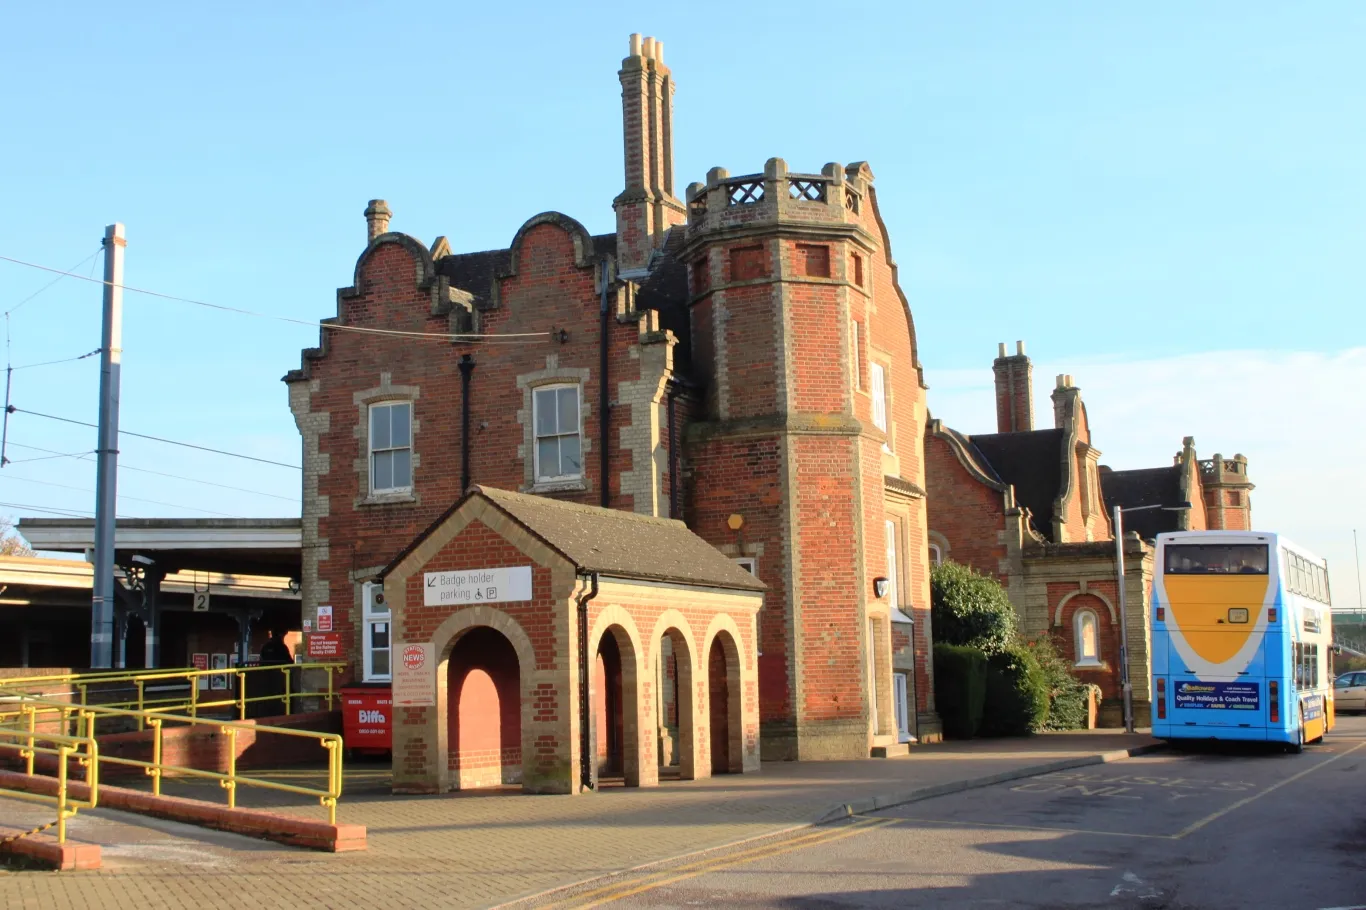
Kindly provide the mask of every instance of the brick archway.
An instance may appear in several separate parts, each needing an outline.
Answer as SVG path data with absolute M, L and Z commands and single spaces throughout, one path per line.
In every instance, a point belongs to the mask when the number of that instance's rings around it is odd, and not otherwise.
M 479 626 L 465 630 L 453 644 L 447 663 L 447 768 L 457 789 L 470 789 L 520 783 L 522 779 L 522 723 L 521 670 L 516 652 L 508 638 L 492 627 Z
M 623 610 L 616 615 L 600 617 L 601 629 L 592 637 L 594 703 L 592 723 L 596 724 L 599 772 L 608 776 L 620 775 L 627 787 L 657 784 L 657 766 L 653 758 L 653 735 L 643 739 L 643 728 L 641 688 L 643 680 L 642 655 L 638 633 Z M 642 747 L 647 741 L 652 745 L 648 751 Z
M 531 704 L 531 680 L 536 667 L 534 645 L 519 623 L 509 615 L 491 606 L 465 608 L 447 617 L 430 636 L 438 657 L 436 704 L 427 714 L 430 734 L 436 744 L 435 757 L 439 762 L 439 791 L 521 782 L 524 778 L 522 761 L 534 753 L 534 744 L 525 741 L 531 735 L 523 716 L 523 707 Z M 500 653 L 482 658 L 478 653 L 480 640 L 497 647 Z M 462 730 L 462 707 L 474 709 L 464 714 L 465 725 Z M 477 635 L 468 646 L 461 645 L 470 635 Z M 515 702 L 515 721 L 511 713 Z
M 743 682 L 738 644 L 728 630 L 719 628 L 711 638 L 707 653 L 708 703 L 709 707 L 708 720 L 711 770 L 713 774 L 742 773 L 744 769 L 744 753 Z

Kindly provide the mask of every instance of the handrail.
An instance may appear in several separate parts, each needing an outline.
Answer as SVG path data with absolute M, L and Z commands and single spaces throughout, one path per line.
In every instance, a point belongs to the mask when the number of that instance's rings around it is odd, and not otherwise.
M 79 709 L 83 737 L 68 737 L 94 745 L 93 732 L 97 716 L 133 717 L 153 729 L 151 761 L 96 753 L 96 762 L 141 768 L 152 781 L 152 793 L 159 796 L 163 777 L 170 775 L 216 780 L 227 793 L 228 808 L 236 808 L 236 790 L 239 785 L 316 797 L 327 811 L 330 824 L 336 824 L 336 806 L 342 791 L 343 773 L 342 764 L 343 740 L 339 734 L 262 725 L 246 721 L 220 720 L 156 711 L 115 708 L 106 706 L 87 706 Z M 237 773 L 236 737 L 239 730 L 317 740 L 327 754 L 328 782 L 326 791 Z M 228 738 L 227 773 L 188 766 L 167 764 L 163 760 L 164 727 L 168 724 L 214 728 Z M 66 723 L 76 706 L 39 697 L 28 697 L 20 712 L 27 717 L 27 729 L 0 729 L 0 735 L 30 740 L 64 736 L 35 732 L 38 715 L 59 712 Z M 38 750 L 21 748 L 17 750 L 26 761 L 28 775 L 34 774 L 33 753 Z M 15 749 L 0 742 L 0 749 Z
M 329 711 L 333 709 L 336 697 L 336 675 L 348 666 L 340 663 L 314 663 L 309 664 L 286 664 L 201 670 L 193 669 L 122 671 L 104 673 L 68 674 L 0 679 L 0 725 L 16 712 L 4 710 L 3 702 L 21 702 L 29 698 L 80 697 L 71 707 L 90 707 L 90 687 L 122 682 L 129 683 L 136 692 L 136 699 L 102 702 L 103 706 L 142 710 L 188 710 L 192 717 L 201 711 L 222 708 L 234 708 L 239 720 L 246 720 L 246 705 L 259 702 L 283 702 L 286 715 L 290 713 L 297 698 L 324 697 L 323 690 L 293 692 L 294 674 L 312 670 L 325 670 L 327 674 L 326 696 Z M 237 683 L 236 696 L 205 701 L 200 698 L 198 680 L 215 676 L 234 677 Z M 285 685 L 282 692 L 246 697 L 246 682 L 248 674 L 283 673 Z M 188 698 L 166 697 L 147 698 L 147 682 L 183 679 L 183 684 L 174 688 L 189 688 Z M 67 683 L 65 690 L 31 692 L 35 688 L 47 690 L 50 685 Z M 144 728 L 140 719 L 138 729 Z
M 17 745 L 0 742 L 0 749 L 14 749 L 25 760 L 28 775 L 32 776 L 36 754 L 55 755 L 57 760 L 57 791 L 50 794 L 0 787 L 0 792 L 7 797 L 32 802 L 53 804 L 57 810 L 56 821 L 4 839 L 9 841 L 40 832 L 55 825 L 58 843 L 66 843 L 66 822 L 82 808 L 93 809 L 98 805 L 99 779 L 99 760 L 98 745 L 93 736 L 73 736 L 62 734 L 36 732 L 31 726 L 26 730 L 0 729 L 0 738 L 18 739 L 21 744 Z M 86 798 L 82 801 L 71 797 L 68 776 L 70 763 L 73 756 L 85 769 Z M 50 742 L 54 746 L 40 746 L 37 742 Z

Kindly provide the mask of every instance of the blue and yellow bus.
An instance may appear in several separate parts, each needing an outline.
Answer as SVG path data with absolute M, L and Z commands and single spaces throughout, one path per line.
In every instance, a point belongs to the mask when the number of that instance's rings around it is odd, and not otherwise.
M 1157 536 L 1151 612 L 1153 736 L 1165 739 L 1208 739 L 1280 742 L 1293 752 L 1319 740 L 1335 725 L 1329 658 L 1332 647 L 1330 593 L 1326 563 L 1281 536 L 1260 532 L 1201 531 L 1164 533 Z

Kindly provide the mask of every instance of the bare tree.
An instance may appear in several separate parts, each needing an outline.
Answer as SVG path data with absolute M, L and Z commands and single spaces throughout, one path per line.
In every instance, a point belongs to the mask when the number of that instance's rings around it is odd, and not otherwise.
M 33 551 L 26 541 L 15 532 L 13 522 L 9 518 L 0 516 L 0 556 L 33 556 Z

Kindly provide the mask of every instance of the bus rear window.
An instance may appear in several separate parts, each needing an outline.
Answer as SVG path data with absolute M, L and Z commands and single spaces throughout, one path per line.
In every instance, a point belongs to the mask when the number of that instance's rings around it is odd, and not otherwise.
M 1268 574 L 1269 552 L 1266 544 L 1168 544 L 1165 549 L 1165 573 L 1173 575 L 1200 574 Z

